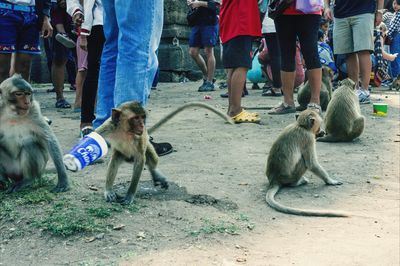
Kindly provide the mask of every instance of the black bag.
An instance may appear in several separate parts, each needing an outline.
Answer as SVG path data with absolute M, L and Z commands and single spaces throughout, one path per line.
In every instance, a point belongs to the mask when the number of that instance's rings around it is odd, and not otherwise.
M 192 27 L 199 24 L 201 18 L 200 17 L 200 12 L 199 8 L 195 8 L 193 9 L 189 9 L 188 13 L 187 14 L 187 18 L 188 24 L 191 28 Z
M 286 9 L 295 1 L 293 0 L 273 0 L 269 3 L 268 10 L 268 16 L 273 19 L 274 19 L 283 13 L 285 9 Z

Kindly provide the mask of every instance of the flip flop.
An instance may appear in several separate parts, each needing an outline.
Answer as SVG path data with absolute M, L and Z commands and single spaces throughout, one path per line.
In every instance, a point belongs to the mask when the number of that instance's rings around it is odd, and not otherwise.
M 291 106 L 286 104 L 282 102 L 279 106 L 273 108 L 268 114 L 275 115 L 286 114 L 291 113 L 295 113 L 296 111 L 296 110 L 295 106 Z
M 233 119 L 234 123 L 259 123 L 261 119 L 257 116 L 259 115 L 255 113 L 250 113 L 244 110 L 243 109 L 240 113 L 233 117 L 232 116 L 232 121 Z

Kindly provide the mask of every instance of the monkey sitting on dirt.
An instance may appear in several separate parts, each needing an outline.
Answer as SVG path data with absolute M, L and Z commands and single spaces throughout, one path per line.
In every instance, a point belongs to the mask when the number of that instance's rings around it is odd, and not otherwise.
M 326 66 L 322 66 L 322 80 L 320 94 L 320 105 L 322 110 L 325 111 L 331 98 L 332 94 L 332 83 L 331 81 L 333 77 L 333 70 Z M 299 104 L 296 108 L 297 111 L 302 111 L 306 109 L 311 97 L 311 88 L 308 80 L 304 85 L 300 86 L 297 96 L 297 100 Z
M 361 112 L 358 98 L 354 92 L 355 84 L 351 79 L 347 78 L 339 83 L 339 87 L 334 92 L 326 112 L 324 120 L 326 135 L 322 137 L 317 138 L 317 141 L 326 142 L 349 142 L 360 136 L 364 129 L 365 118 L 361 114 Z
M 0 85 L 0 183 L 10 180 L 12 183 L 8 190 L 9 193 L 18 191 L 31 184 L 35 178 L 40 178 L 44 171 L 48 160 L 49 154 L 52 158 L 58 174 L 58 183 L 53 191 L 58 192 L 62 192 L 69 189 L 69 182 L 63 162 L 60 146 L 46 119 L 41 113 L 39 103 L 33 99 L 33 92 L 32 88 L 28 82 L 24 80 L 21 76 L 16 74 L 5 80 Z M 4 187 L 4 184 L 0 184 L 0 187 Z
M 342 183 L 329 177 L 327 173 L 318 162 L 315 144 L 315 136 L 319 133 L 321 121 L 319 114 L 311 110 L 306 110 L 301 112 L 296 122 L 292 123 L 284 129 L 273 144 L 269 153 L 267 163 L 266 172 L 269 182 L 269 186 L 266 195 L 266 200 L 269 205 L 278 211 L 289 214 L 309 216 L 340 217 L 347 217 L 348 215 L 343 213 L 331 211 L 319 210 L 306 210 L 283 206 L 275 200 L 275 195 L 282 186 L 297 186 L 305 184 L 309 181 L 303 176 L 308 169 L 322 179 L 327 185 L 341 185 Z
M 167 189 L 168 185 L 167 178 L 157 169 L 158 157 L 153 147 L 149 141 L 149 135 L 169 120 L 178 113 L 187 108 L 192 107 L 200 107 L 205 108 L 215 113 L 231 124 L 233 124 L 232 119 L 220 111 L 209 105 L 202 103 L 188 103 L 173 111 L 146 131 L 145 125 L 146 113 L 144 108 L 137 102 L 128 102 L 112 110 L 112 116 L 102 125 L 95 131 L 105 137 L 111 145 L 112 151 L 111 159 L 107 170 L 106 183 L 106 189 L 104 194 L 106 201 L 110 202 L 117 201 L 123 204 L 128 204 L 132 203 L 137 187 L 140 178 L 145 164 L 150 172 L 155 186 L 161 185 L 161 188 Z M 133 163 L 133 172 L 130 185 L 124 198 L 116 194 L 113 190 L 113 184 L 119 167 L 123 161 Z

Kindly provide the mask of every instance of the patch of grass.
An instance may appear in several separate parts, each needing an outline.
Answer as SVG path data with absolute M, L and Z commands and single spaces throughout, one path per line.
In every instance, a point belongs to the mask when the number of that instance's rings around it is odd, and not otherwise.
M 240 221 L 244 221 L 248 222 L 249 220 L 249 218 L 246 214 L 240 213 L 238 217 L 236 219 Z
M 1 204 L 0 205 L 0 221 L 3 220 L 14 220 L 18 217 L 18 213 L 15 210 L 15 206 L 11 203 L 7 201 L 2 201 L 4 200 L 0 199 Z
M 89 215 L 81 208 L 74 206 L 68 206 L 61 204 L 55 204 L 52 210 L 46 213 L 47 215 L 38 220 L 34 220 L 32 224 L 37 227 L 49 232 L 54 235 L 66 237 L 77 233 L 88 232 L 93 232 L 100 231 L 106 227 L 98 222 L 94 217 Z
M 195 236 L 197 236 L 201 234 L 210 234 L 221 233 L 225 234 L 225 233 L 234 235 L 238 234 L 240 230 L 239 226 L 236 225 L 230 222 L 222 221 L 214 222 L 210 220 L 206 219 L 205 219 L 201 228 L 197 230 L 193 231 L 190 232 L 190 235 Z

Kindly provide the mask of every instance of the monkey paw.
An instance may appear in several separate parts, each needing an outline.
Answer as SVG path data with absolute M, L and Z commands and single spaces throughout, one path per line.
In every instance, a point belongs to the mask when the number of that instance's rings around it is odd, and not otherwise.
M 154 186 L 161 186 L 162 189 L 168 189 L 169 187 L 169 183 L 167 181 L 163 180 L 158 180 L 160 181 L 154 181 Z
M 57 186 L 52 189 L 52 192 L 58 193 L 63 192 L 65 192 L 69 190 L 70 188 L 69 184 L 67 183 L 62 183 L 60 184 L 61 183 L 57 184 Z
M 135 197 L 127 195 L 125 198 L 119 201 L 121 204 L 122 205 L 129 205 L 133 202 L 134 198 Z
M 104 195 L 107 202 L 116 202 L 118 198 L 118 195 L 113 191 L 105 191 Z

